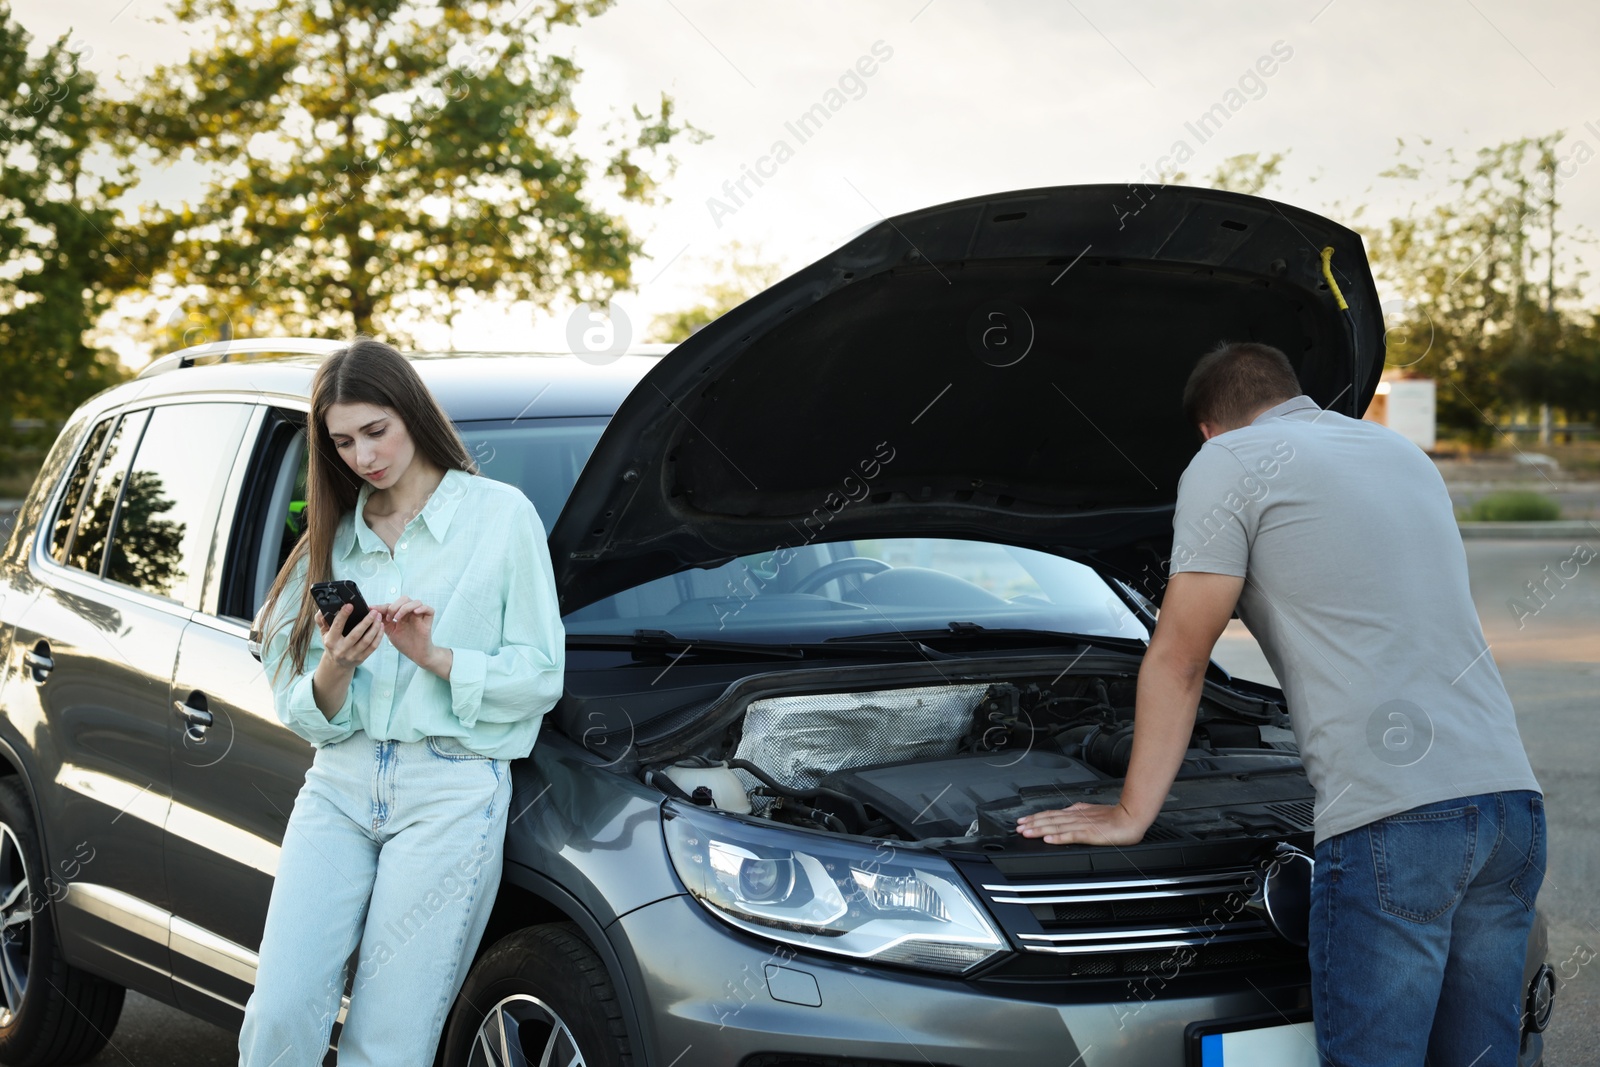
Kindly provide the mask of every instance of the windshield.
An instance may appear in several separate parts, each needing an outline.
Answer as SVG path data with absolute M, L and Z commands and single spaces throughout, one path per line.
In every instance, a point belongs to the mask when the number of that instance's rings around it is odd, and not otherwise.
M 886 538 L 818 543 L 745 556 L 718 567 L 691 570 L 645 583 L 565 616 L 568 634 L 627 634 L 639 629 L 665 630 L 678 637 L 766 642 L 812 642 L 837 637 L 950 629 L 951 624 L 973 624 L 988 629 L 1028 629 L 1144 640 L 1148 632 L 1100 577 L 1083 564 L 1028 549 L 990 543 L 934 538 Z
M 990 630 L 1033 630 L 1147 640 L 1147 630 L 1106 583 L 1088 566 L 1038 551 L 993 543 L 925 537 L 911 537 L 813 543 L 748 555 L 714 568 L 693 569 L 644 583 L 564 616 L 569 635 L 630 635 L 639 630 L 665 631 L 677 637 L 771 643 L 812 642 L 841 637 L 950 629 L 950 624 L 974 624 Z M 549 532 L 607 422 L 603 417 L 458 423 L 460 435 L 485 476 L 518 486 L 532 501 Z

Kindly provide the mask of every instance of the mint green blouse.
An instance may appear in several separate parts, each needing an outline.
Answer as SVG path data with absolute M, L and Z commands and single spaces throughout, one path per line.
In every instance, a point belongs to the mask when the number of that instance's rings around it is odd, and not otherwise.
M 429 736 L 451 736 L 482 755 L 509 760 L 529 754 L 543 717 L 562 695 L 565 645 L 544 526 L 532 502 L 515 486 L 451 469 L 397 539 L 393 553 L 365 521 L 364 509 L 374 487 L 362 486 L 354 512 L 343 515 L 334 537 L 332 578 L 354 580 L 369 605 L 389 603 L 403 594 L 434 608 L 432 643 L 453 650 L 449 681 L 423 669 L 398 651 L 387 638 L 355 671 L 341 709 L 329 720 L 314 702 L 312 676 L 325 648 L 319 631 L 312 632 L 303 672 L 295 674 L 286 659 L 293 616 L 306 596 L 307 561 L 300 559 L 264 632 L 263 664 L 274 691 L 277 717 L 316 747 L 343 740 L 359 729 L 375 740 L 417 741 Z

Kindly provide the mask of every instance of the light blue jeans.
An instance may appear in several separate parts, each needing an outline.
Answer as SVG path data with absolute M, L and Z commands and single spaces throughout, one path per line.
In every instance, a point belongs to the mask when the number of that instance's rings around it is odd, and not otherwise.
M 340 1067 L 430 1067 L 446 1018 L 483 934 L 499 884 L 511 783 L 508 761 L 477 756 L 453 738 L 430 737 L 418 742 L 375 741 L 361 731 L 318 750 L 288 820 L 263 935 L 254 992 L 249 999 L 239 1041 L 241 1067 L 320 1067 L 344 991 L 350 955 L 361 948 L 339 1043 Z

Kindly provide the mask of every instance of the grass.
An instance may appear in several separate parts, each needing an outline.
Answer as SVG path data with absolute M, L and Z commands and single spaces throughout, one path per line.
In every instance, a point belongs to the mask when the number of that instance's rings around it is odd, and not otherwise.
M 1561 508 L 1557 502 L 1540 493 L 1528 491 L 1503 491 L 1489 494 L 1473 502 L 1465 511 L 1463 518 L 1472 521 L 1504 522 L 1509 521 L 1551 521 L 1561 518 Z

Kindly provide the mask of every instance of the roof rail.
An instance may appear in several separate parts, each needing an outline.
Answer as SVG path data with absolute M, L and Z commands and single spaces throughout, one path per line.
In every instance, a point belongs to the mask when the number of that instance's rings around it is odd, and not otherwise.
M 249 360 L 294 355 L 328 355 L 347 346 L 350 342 L 315 338 L 280 338 L 276 339 L 246 339 L 212 342 L 189 347 L 155 359 L 137 374 L 135 378 L 146 378 L 172 370 L 190 367 L 201 361 L 209 363 Z

